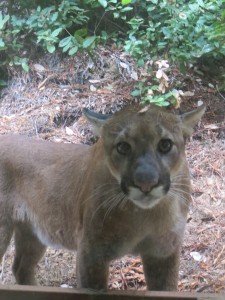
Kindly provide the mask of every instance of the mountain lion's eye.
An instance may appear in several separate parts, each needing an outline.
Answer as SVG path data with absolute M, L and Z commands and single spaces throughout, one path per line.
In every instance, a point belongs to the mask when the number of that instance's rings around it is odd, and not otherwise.
M 163 153 L 161 154 L 165 154 L 167 153 L 172 149 L 173 143 L 170 139 L 163 139 L 159 142 L 158 147 L 159 152 Z
M 117 151 L 119 154 L 126 155 L 130 153 L 131 147 L 128 143 L 124 142 L 119 142 L 121 143 L 118 143 L 116 147 L 117 149 Z

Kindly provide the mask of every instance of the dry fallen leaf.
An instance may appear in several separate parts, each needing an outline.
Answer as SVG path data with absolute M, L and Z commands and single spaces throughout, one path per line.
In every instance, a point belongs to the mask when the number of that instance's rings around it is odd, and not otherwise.
M 71 128 L 67 127 L 64 129 L 66 130 L 66 134 L 70 136 L 74 134 L 73 130 Z
M 135 80 L 138 80 L 138 76 L 137 72 L 133 71 L 131 73 L 131 78 Z
M 169 68 L 169 65 L 167 60 L 159 60 L 154 63 L 157 64 L 159 69 L 164 68 Z
M 188 91 L 184 92 L 183 92 L 182 96 L 185 97 L 190 97 L 194 96 L 194 92 Z
M 197 105 L 198 107 L 202 105 L 203 103 L 203 101 L 199 100 L 197 103 Z
M 42 72 L 46 71 L 46 68 L 43 66 L 39 64 L 33 64 L 34 68 L 37 72 Z
M 128 67 L 128 65 L 126 63 L 120 62 L 120 66 L 125 69 L 129 68 Z
M 156 78 L 160 79 L 163 75 L 163 72 L 160 68 L 156 73 Z
M 205 125 L 204 128 L 207 129 L 213 129 L 211 130 L 219 129 L 219 126 L 215 124 L 207 124 L 209 125 Z
M 98 89 L 93 85 L 90 85 L 90 89 L 93 93 L 94 92 Z
M 202 257 L 202 256 L 199 252 L 193 251 L 194 252 L 190 252 L 191 257 L 196 261 L 201 261 Z
M 93 84 L 102 82 L 99 80 L 90 79 L 89 82 Z

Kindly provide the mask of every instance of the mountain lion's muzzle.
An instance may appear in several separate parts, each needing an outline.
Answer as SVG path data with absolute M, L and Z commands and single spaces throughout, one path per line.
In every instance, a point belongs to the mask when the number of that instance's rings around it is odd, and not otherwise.
M 166 195 L 169 190 L 170 186 L 170 176 L 166 169 L 161 166 L 159 168 L 157 160 L 152 157 L 150 153 L 141 156 L 137 161 L 131 173 L 121 178 L 121 188 L 125 195 L 138 206 L 144 208 L 149 208 L 155 205 Z

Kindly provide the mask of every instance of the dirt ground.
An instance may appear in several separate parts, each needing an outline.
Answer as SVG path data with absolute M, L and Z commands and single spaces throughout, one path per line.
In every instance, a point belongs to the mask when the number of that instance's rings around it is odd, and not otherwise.
M 41 139 L 51 140 L 58 143 L 66 142 L 86 142 L 90 143 L 94 141 L 90 128 L 82 116 L 82 108 L 86 107 L 103 112 L 114 112 L 124 105 L 136 101 L 129 95 L 136 83 L 133 77 L 133 62 L 122 53 L 101 48 L 94 64 L 88 56 L 82 55 L 71 58 L 63 58 L 56 55 L 46 56 L 38 61 L 31 64 L 29 73 L 18 72 L 14 69 L 10 70 L 12 78 L 9 86 L 0 92 L 0 134 L 17 133 Z M 181 110 L 186 111 L 196 106 L 197 101 L 201 100 L 207 104 L 207 111 L 191 139 L 187 144 L 187 157 L 190 166 L 193 190 L 193 201 L 187 223 L 187 227 L 181 254 L 181 262 L 179 282 L 179 291 L 191 291 L 225 293 L 225 124 L 225 96 L 218 92 L 215 83 L 203 80 L 198 73 L 191 71 L 184 76 L 172 71 L 169 78 L 179 85 L 179 89 L 190 92 L 191 96 L 183 98 Z M 75 266 L 76 256 L 73 252 L 49 249 L 37 267 L 37 277 L 40 285 L 53 286 L 72 287 L 76 286 Z M 142 290 L 146 288 L 144 279 L 142 266 L 139 257 L 127 256 L 113 262 L 110 267 L 109 289 L 137 289 Z M 11 270 L 14 249 L 13 241 L 4 257 L 0 270 L 0 281 L 5 284 L 15 283 Z

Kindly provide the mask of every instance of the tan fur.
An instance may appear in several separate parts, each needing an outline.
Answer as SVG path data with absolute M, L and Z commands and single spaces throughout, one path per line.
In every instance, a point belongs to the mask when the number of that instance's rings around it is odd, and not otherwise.
M 130 106 L 111 117 L 102 118 L 87 111 L 85 113 L 88 119 L 98 128 L 102 136 L 94 146 L 67 144 L 59 144 L 15 136 L 0 136 L 0 257 L 3 256 L 14 231 L 16 252 L 13 269 L 18 284 L 35 284 L 34 271 L 35 266 L 44 253 L 46 246 L 63 247 L 72 250 L 77 250 L 77 270 L 78 288 L 107 289 L 108 263 L 113 259 L 129 253 L 141 254 L 143 262 L 146 281 L 149 289 L 158 290 L 176 290 L 179 264 L 179 250 L 182 242 L 190 198 L 190 188 L 189 175 L 184 152 L 184 139 L 191 131 L 204 112 L 204 107 L 178 117 L 155 108 Z M 160 153 L 159 144 L 162 139 L 169 139 L 173 141 L 172 149 L 167 153 Z M 130 144 L 131 150 L 125 154 L 118 153 L 118 145 L 121 141 Z

